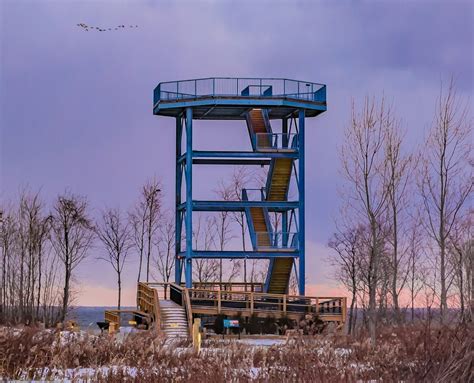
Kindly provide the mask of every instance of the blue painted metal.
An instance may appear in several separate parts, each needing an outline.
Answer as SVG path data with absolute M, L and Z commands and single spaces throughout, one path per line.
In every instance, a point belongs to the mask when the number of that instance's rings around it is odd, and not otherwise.
M 257 244 L 256 233 L 253 222 L 252 218 L 251 220 L 250 206 L 246 206 L 244 209 L 246 218 L 247 225 L 248 227 L 251 240 L 252 247 L 254 250 L 257 248 Z M 242 201 L 247 202 L 248 198 L 247 189 L 243 189 L 242 192 Z
M 232 151 L 217 151 L 213 152 L 209 151 L 193 151 L 193 158 L 287 158 L 298 159 L 298 154 L 292 151 L 290 152 L 252 152 L 244 151 L 240 152 Z M 179 160 L 181 161 L 185 161 L 185 157 Z
M 279 212 L 294 209 L 299 207 L 299 201 L 244 201 L 198 201 L 194 200 L 192 206 L 194 211 L 231 211 L 236 212 L 241 211 L 245 211 L 245 208 L 256 207 L 262 207 L 267 209 L 270 211 L 275 211 Z M 182 204 L 178 206 L 179 211 L 187 209 L 187 204 Z
M 313 100 L 317 95 L 320 96 L 320 91 L 326 85 L 311 82 L 280 78 L 244 78 L 222 77 L 212 77 L 159 83 L 154 92 L 154 104 L 164 100 L 175 100 L 184 99 L 189 97 L 198 98 L 196 97 L 210 96 L 214 97 L 218 96 L 225 97 L 235 96 L 244 97 L 251 97 L 255 95 L 269 97 L 288 97 L 307 100 Z
M 215 251 L 193 250 L 193 258 L 195 259 L 199 258 L 238 259 L 246 258 L 251 259 L 261 259 L 284 258 L 291 257 L 296 258 L 300 255 L 297 250 L 278 251 L 232 251 L 230 250 L 222 252 L 220 251 Z M 182 256 L 185 256 L 185 253 L 181 253 Z
M 186 111 L 186 253 L 185 276 L 186 288 L 192 288 L 192 257 L 193 253 L 192 244 L 192 192 L 192 126 L 193 112 L 192 108 L 187 108 Z
M 299 283 L 298 281 L 300 295 L 305 295 L 305 168 L 304 164 L 305 158 L 305 147 L 304 143 L 305 133 L 305 110 L 301 109 L 298 114 L 299 122 L 298 144 L 299 148 L 299 158 L 298 163 L 299 177 L 298 181 L 299 197 L 298 219 L 299 223 Z
M 217 99 L 210 96 L 210 98 L 184 100 L 169 102 L 158 102 L 154 108 L 154 114 L 159 115 L 167 115 L 166 111 L 169 110 L 171 116 L 171 111 L 176 110 L 178 114 L 184 109 L 189 107 L 193 108 L 215 106 L 217 111 L 220 107 L 240 107 L 244 109 L 250 107 L 254 107 L 267 108 L 271 110 L 270 114 L 270 118 L 274 118 L 275 108 L 287 108 L 291 109 L 298 108 L 303 108 L 308 110 L 308 116 L 315 116 L 327 110 L 325 102 L 312 102 L 305 100 L 299 100 L 272 98 L 260 98 L 240 99 L 236 98 L 230 99 Z M 230 116 L 218 115 L 213 118 L 217 119 L 242 119 L 241 112 Z M 201 117 L 204 119 L 212 118 L 212 114 L 206 117 Z
M 182 174 L 182 164 L 177 160 L 176 165 L 175 200 L 175 210 L 176 208 L 175 220 L 175 282 L 179 284 L 181 283 L 182 271 L 182 260 L 178 258 L 178 255 L 181 251 L 182 223 L 182 212 L 177 211 L 179 206 L 180 206 L 181 202 Z M 178 116 L 176 119 L 176 159 L 180 158 L 181 154 L 182 132 L 182 116 Z
M 269 259 L 272 265 L 277 258 L 293 258 L 299 261 L 293 263 L 297 277 L 300 295 L 305 293 L 305 191 L 304 161 L 305 155 L 305 118 L 317 116 L 326 110 L 326 85 L 286 79 L 264 78 L 209 78 L 160 83 L 154 91 L 153 114 L 176 117 L 176 244 L 175 281 L 180 284 L 184 267 L 186 287 L 192 287 L 192 258 Z M 267 187 L 271 184 L 275 159 L 284 158 L 293 160 L 292 176 L 297 185 L 298 197 L 297 201 L 288 201 L 287 195 L 284 201 L 266 201 L 265 187 L 260 190 L 260 198 L 250 200 L 246 190 L 242 190 L 242 201 L 192 201 L 193 165 L 257 165 L 270 166 Z M 249 128 L 252 146 L 250 151 L 193 151 L 193 119 L 244 120 L 247 112 L 254 107 L 262 110 L 267 133 L 261 133 L 263 129 L 259 129 L 259 135 L 268 134 L 269 145 L 258 147 L 256 134 Z M 192 248 L 193 211 L 245 211 L 253 249 L 252 251 L 204 251 Z M 265 244 L 259 248 L 254 225 L 250 217 L 251 207 L 262 208 L 270 240 L 269 245 Z M 269 218 L 269 212 L 281 214 L 281 233 L 277 227 L 272 229 Z M 282 119 L 281 133 L 272 131 L 269 120 Z M 185 120 L 186 142 L 186 153 L 181 152 Z M 186 248 L 182 249 L 181 238 L 184 225 Z M 182 179 L 186 180 L 185 201 L 182 195 Z

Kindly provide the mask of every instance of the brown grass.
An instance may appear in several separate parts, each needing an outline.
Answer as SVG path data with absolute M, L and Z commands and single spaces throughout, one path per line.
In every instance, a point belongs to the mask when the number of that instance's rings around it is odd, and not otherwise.
M 379 336 L 377 346 L 372 347 L 364 335 L 354 338 L 333 333 L 311 337 L 292 339 L 286 345 L 267 347 L 253 347 L 230 341 L 211 340 L 205 341 L 200 354 L 194 352 L 187 341 L 170 345 L 165 343 L 163 338 L 153 337 L 148 333 L 131 334 L 120 341 L 107 335 L 101 336 L 73 335 L 68 339 L 63 338 L 71 333 L 50 332 L 27 328 L 21 330 L 4 328 L 0 332 L 0 379 L 61 379 L 63 372 L 69 369 L 69 377 L 74 381 L 81 381 L 77 368 L 92 368 L 90 375 L 93 381 L 106 382 L 235 382 L 349 382 L 374 380 L 381 381 L 432 382 L 465 382 L 474 381 L 473 365 L 474 355 L 473 325 L 454 327 L 432 327 L 428 325 L 419 325 L 384 329 Z

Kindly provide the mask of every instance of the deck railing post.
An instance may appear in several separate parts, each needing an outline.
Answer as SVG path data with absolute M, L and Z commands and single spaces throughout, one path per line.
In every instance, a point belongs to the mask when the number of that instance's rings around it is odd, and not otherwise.
M 252 315 L 254 311 L 254 294 L 253 291 L 250 295 L 250 309 Z
M 317 297 L 315 300 L 315 314 L 319 314 L 319 300 Z
M 283 311 L 286 315 L 287 307 L 287 295 L 283 295 Z
M 217 292 L 218 298 L 218 314 L 220 314 L 221 310 L 221 291 L 220 288 Z

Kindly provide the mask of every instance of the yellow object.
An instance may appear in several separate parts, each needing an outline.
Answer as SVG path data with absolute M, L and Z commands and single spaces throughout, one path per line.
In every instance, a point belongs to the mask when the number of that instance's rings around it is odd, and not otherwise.
M 192 329 L 193 346 L 198 353 L 199 353 L 201 346 L 201 335 L 200 331 L 201 323 L 201 319 L 199 318 L 195 318 L 194 321 Z
M 113 322 L 109 322 L 109 329 L 108 327 L 109 334 L 113 334 L 117 331 L 118 325 L 117 323 Z
M 136 326 L 137 324 L 138 323 L 134 320 L 131 320 L 127 323 L 132 326 Z

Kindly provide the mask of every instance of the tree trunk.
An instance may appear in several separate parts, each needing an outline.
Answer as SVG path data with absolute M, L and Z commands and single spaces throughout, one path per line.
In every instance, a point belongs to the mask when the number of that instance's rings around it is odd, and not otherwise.
M 70 274 L 69 266 L 67 263 L 66 268 L 65 277 L 65 281 L 63 293 L 63 301 L 61 314 L 60 319 L 61 322 L 64 322 L 66 317 L 67 310 L 69 302 L 69 294 Z
M 118 300 L 117 309 L 120 310 L 121 308 L 121 273 L 120 271 L 116 274 L 118 274 Z
M 354 318 L 354 309 L 356 298 L 355 292 L 353 289 L 349 313 L 348 333 L 350 335 L 352 334 L 352 330 L 354 323 L 353 324 Z

